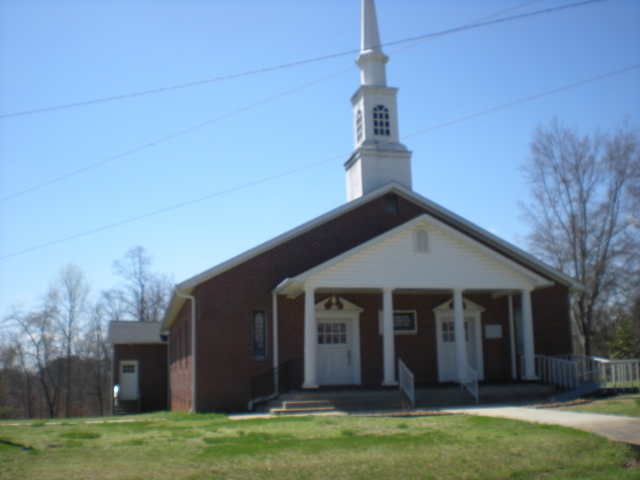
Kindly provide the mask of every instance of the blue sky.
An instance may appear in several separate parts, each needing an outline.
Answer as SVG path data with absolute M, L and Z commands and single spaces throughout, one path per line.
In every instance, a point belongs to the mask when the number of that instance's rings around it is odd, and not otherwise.
M 112 264 L 130 248 L 141 244 L 154 257 L 154 268 L 182 281 L 346 202 L 343 165 L 353 148 L 350 98 L 359 85 L 354 53 L 273 71 L 37 113 L 13 114 L 162 89 L 354 50 L 359 42 L 359 0 L 56 0 L 0 0 L 0 293 L 0 316 L 11 306 L 34 307 L 62 267 L 73 262 L 82 268 L 95 293 L 117 284 Z M 627 117 L 637 126 L 640 110 L 640 1 L 608 0 L 423 40 L 386 47 L 388 84 L 399 88 L 399 116 L 401 140 L 413 153 L 414 190 L 482 227 L 522 246 L 527 230 L 517 203 L 529 201 L 520 166 L 527 159 L 532 130 L 556 117 L 585 133 L 613 129 Z M 482 20 L 501 18 L 573 4 L 576 0 L 376 0 L 383 43 L 450 30 Z M 630 67 L 636 68 L 585 84 L 581 82 Z M 572 85 L 576 86 L 528 101 L 519 101 Z M 83 172 L 47 183 L 86 168 Z

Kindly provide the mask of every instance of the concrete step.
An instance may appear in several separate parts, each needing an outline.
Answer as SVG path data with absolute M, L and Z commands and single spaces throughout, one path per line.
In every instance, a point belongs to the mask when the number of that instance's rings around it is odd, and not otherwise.
M 333 408 L 333 405 L 327 400 L 291 400 L 287 401 L 282 401 L 282 408 L 287 409 L 320 409 Z
M 262 410 L 280 414 L 295 413 L 316 413 L 338 411 L 400 411 L 409 409 L 406 401 L 396 388 L 356 388 L 352 389 L 324 389 L 294 392 L 285 394 L 263 406 Z M 554 387 L 533 382 L 525 382 L 513 384 L 480 384 L 480 404 L 514 404 L 542 402 L 550 401 L 552 396 L 558 393 Z M 445 407 L 475 405 L 475 399 L 464 389 L 457 384 L 418 386 L 416 390 L 416 409 L 425 409 Z
M 290 415 L 313 414 L 322 414 L 333 413 L 337 411 L 334 407 L 325 407 L 323 408 L 273 408 L 269 410 L 269 413 L 276 415 Z
M 114 404 L 114 415 L 123 415 L 134 414 L 139 413 L 139 404 L 137 400 L 119 400 L 115 406 Z
M 402 399 L 398 391 L 394 390 L 364 390 L 330 391 L 301 392 L 283 395 L 277 400 L 270 402 L 267 406 L 268 411 L 281 414 L 287 412 L 295 413 L 306 412 L 354 411 L 377 410 L 395 410 L 402 409 Z
M 325 400 L 289 400 L 285 401 L 282 401 L 280 406 L 268 409 L 270 413 L 280 415 L 305 414 L 314 414 L 334 412 L 336 409 L 331 403 Z

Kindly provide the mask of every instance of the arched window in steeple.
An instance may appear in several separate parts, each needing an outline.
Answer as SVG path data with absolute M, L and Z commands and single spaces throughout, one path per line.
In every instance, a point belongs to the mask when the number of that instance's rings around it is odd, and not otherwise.
M 389 112 L 388 108 L 383 105 L 379 105 L 373 108 L 373 119 L 374 135 L 390 136 L 390 129 Z
M 356 114 L 356 138 L 358 143 L 362 141 L 363 137 L 363 124 L 362 111 L 359 109 Z

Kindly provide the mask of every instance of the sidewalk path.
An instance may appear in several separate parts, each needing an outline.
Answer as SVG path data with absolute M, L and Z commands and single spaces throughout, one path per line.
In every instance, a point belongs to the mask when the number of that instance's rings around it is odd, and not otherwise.
M 640 418 L 617 415 L 575 412 L 545 408 L 515 407 L 478 407 L 476 408 L 469 408 L 446 410 L 451 412 L 490 417 L 497 417 L 537 423 L 559 425 L 573 428 L 597 434 L 618 442 L 640 446 Z

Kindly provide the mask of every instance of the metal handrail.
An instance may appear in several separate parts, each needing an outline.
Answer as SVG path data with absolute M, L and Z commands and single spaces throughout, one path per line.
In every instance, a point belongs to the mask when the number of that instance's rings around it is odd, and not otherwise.
M 409 401 L 412 408 L 415 408 L 415 387 L 414 376 L 413 374 L 402 360 L 403 359 L 398 359 L 398 366 L 399 388 L 400 392 L 405 394 Z
M 542 355 L 535 355 L 535 362 L 537 375 L 541 383 L 555 385 L 556 387 L 568 390 L 578 388 L 579 384 L 578 366 L 575 361 L 561 357 L 557 357 Z
M 296 360 L 287 361 L 272 369 L 252 379 L 251 384 L 251 399 L 248 404 L 248 409 L 252 411 L 256 404 L 268 401 L 278 397 L 278 395 L 288 392 L 295 388 L 299 387 L 300 383 L 298 376 L 300 362 Z
M 467 365 L 467 378 L 461 381 L 461 387 L 464 387 L 474 398 L 477 405 L 479 402 L 479 394 L 478 375 L 477 371 L 468 364 Z
M 555 356 L 535 355 L 536 369 L 541 382 L 551 384 L 563 389 L 575 389 L 579 387 L 581 382 L 589 382 L 604 388 L 640 388 L 640 359 L 624 359 L 620 360 L 574 354 L 569 355 Z

